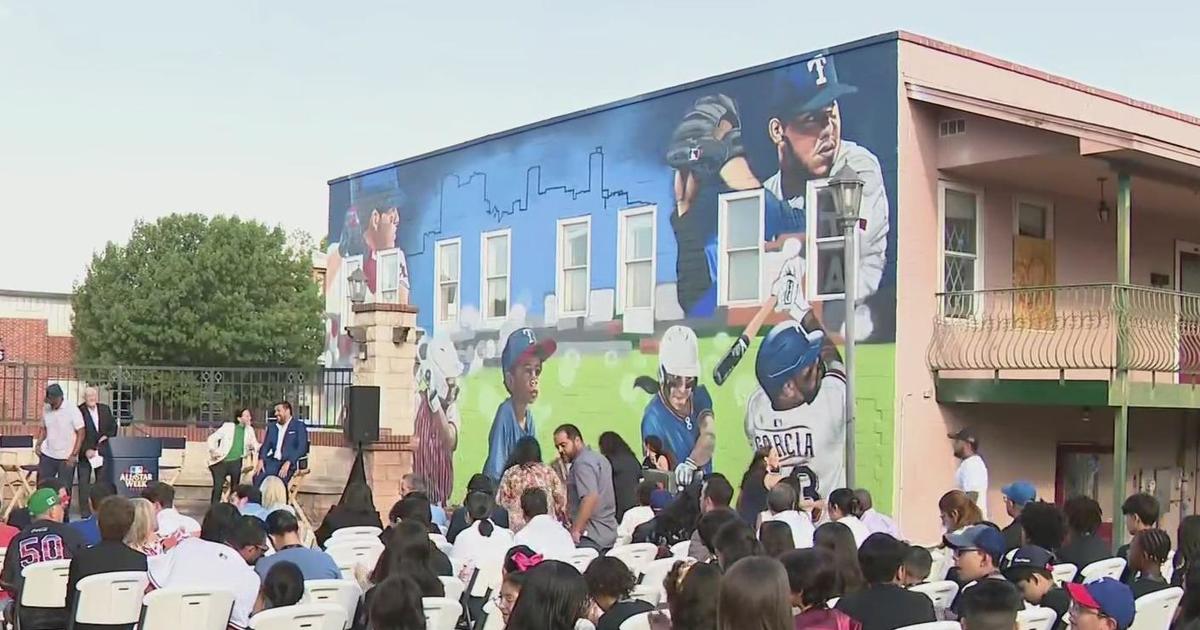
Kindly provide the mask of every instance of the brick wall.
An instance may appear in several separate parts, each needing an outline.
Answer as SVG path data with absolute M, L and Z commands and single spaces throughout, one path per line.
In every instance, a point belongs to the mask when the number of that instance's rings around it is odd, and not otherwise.
M 4 362 L 22 362 L 48 364 L 68 364 L 73 361 L 74 345 L 73 338 L 68 336 L 51 336 L 48 332 L 48 322 L 43 319 L 0 318 L 0 347 L 5 350 Z

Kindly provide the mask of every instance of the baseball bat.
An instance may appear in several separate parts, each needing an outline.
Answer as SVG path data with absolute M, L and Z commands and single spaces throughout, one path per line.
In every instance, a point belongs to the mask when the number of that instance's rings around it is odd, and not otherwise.
M 750 340 L 756 335 L 770 313 L 774 310 L 777 300 L 775 296 L 769 296 L 760 307 L 742 333 L 725 354 L 714 369 L 713 376 L 714 382 L 718 385 L 722 385 L 728 378 L 749 349 Z

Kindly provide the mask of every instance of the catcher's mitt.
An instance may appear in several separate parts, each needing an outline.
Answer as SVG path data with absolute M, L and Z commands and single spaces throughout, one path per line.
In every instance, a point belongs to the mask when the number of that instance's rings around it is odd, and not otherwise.
M 716 94 L 699 98 L 674 131 L 666 156 L 668 164 L 674 168 L 692 171 L 701 177 L 714 175 L 732 158 L 744 155 L 744 147 L 741 140 L 741 123 L 736 104 L 733 99 L 723 94 Z M 719 139 L 714 136 L 722 120 L 728 121 L 733 127 Z

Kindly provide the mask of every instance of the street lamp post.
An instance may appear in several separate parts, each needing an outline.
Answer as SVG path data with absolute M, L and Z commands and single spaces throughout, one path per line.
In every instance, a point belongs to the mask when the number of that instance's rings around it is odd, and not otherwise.
M 857 236 L 860 220 L 860 207 L 864 183 L 855 170 L 845 164 L 834 175 L 828 185 L 832 193 L 839 224 L 844 237 L 844 358 L 846 374 L 845 431 L 846 483 L 849 488 L 856 488 L 856 448 L 855 437 L 856 415 L 855 392 L 855 320 L 857 295 L 857 273 L 858 259 Z

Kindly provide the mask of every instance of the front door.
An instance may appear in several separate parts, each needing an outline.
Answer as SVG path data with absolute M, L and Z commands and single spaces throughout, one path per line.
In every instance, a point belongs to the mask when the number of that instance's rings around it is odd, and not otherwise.
M 1179 364 L 1180 368 L 1179 383 L 1200 384 L 1200 327 L 1196 326 L 1195 313 L 1190 313 L 1191 317 L 1184 317 L 1185 313 L 1184 309 L 1191 304 L 1192 300 L 1181 299 L 1178 307 L 1179 335 Z M 1176 241 L 1176 289 L 1181 292 L 1200 294 L 1200 244 L 1183 241 Z
M 1104 506 L 1112 495 L 1113 463 L 1112 447 L 1093 444 L 1058 444 L 1057 449 L 1057 461 L 1055 481 L 1055 502 L 1061 506 L 1068 499 L 1079 496 L 1088 496 Z M 1112 533 L 1111 510 L 1106 510 L 1098 533 L 1103 539 L 1111 541 Z
M 1055 266 L 1053 240 L 1053 206 L 1047 202 L 1028 198 L 1017 198 L 1014 204 L 1013 277 L 1013 288 L 1038 287 L 1038 290 L 1016 292 L 1014 296 L 1014 323 L 1017 327 L 1041 330 L 1052 329 L 1054 324 L 1054 292 L 1047 288 L 1055 284 Z

